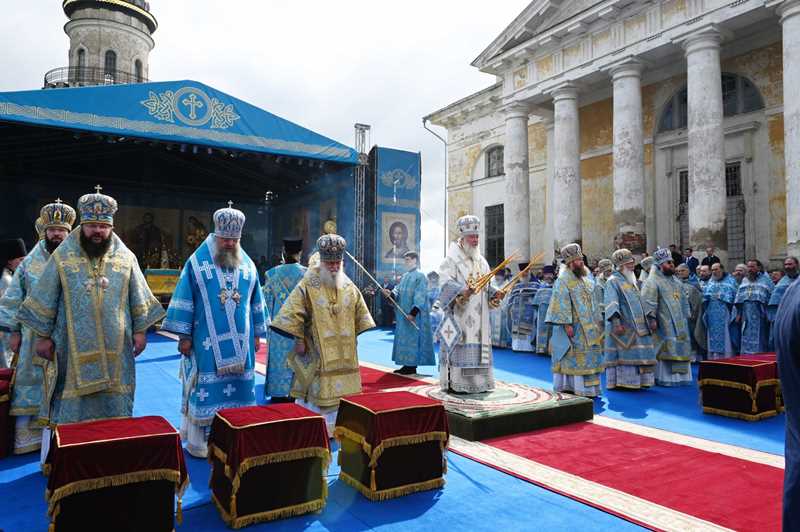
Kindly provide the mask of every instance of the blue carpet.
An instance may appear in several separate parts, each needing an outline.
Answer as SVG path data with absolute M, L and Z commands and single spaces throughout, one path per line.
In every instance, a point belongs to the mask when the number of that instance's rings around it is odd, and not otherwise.
M 694 369 L 695 385 L 671 388 L 658 386 L 644 391 L 616 390 L 607 391 L 604 387 L 602 398 L 595 400 L 595 413 L 612 418 L 692 436 L 781 455 L 784 453 L 785 415 L 781 414 L 775 417 L 757 422 L 751 422 L 702 413 L 696 382 L 698 368 L 695 363 Z M 522 353 L 504 349 L 493 349 L 495 373 L 495 378 L 502 381 L 526 384 L 552 390 L 552 377 L 549 358 L 531 353 Z M 359 336 L 359 359 L 390 367 L 394 366 L 391 360 L 392 330 L 380 329 Z M 418 369 L 420 374 L 438 376 L 437 367 L 423 366 Z
M 256 526 L 254 530 L 296 530 L 300 529 L 337 531 L 392 530 L 400 531 L 431 530 L 444 525 L 470 530 L 574 530 L 582 528 L 596 530 L 625 530 L 639 528 L 623 520 L 454 454 L 449 453 L 447 483 L 443 490 L 425 492 L 374 504 L 337 480 L 338 472 L 335 456 L 329 471 L 330 495 L 324 512 Z M 0 530 L 7 532 L 47 531 L 48 522 L 44 497 L 46 480 L 39 471 L 38 455 L 30 454 L 0 460 L 0 493 L 5 511 L 0 513 Z M 134 415 L 161 415 L 176 427 L 180 424 L 180 391 L 178 373 L 180 355 L 176 354 L 176 342 L 151 334 L 147 351 L 137 359 L 137 383 Z M 184 525 L 177 530 L 218 531 L 228 530 L 210 501 L 208 481 L 210 471 L 208 463 L 186 454 L 191 484 L 184 497 Z M 391 339 L 384 331 L 374 331 L 363 335 L 359 350 L 365 359 L 390 365 Z M 263 397 L 263 377 L 259 377 L 256 397 Z M 501 378 L 513 380 L 504 373 Z

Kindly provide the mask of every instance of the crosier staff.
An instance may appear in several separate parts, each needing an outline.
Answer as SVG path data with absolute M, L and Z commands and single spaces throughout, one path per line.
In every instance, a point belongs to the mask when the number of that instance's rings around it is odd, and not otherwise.
M 346 250 L 344 252 L 366 275 L 376 286 L 379 289 L 383 290 L 383 288 L 380 284 L 368 271 L 361 263 Z M 420 330 L 415 322 L 399 305 L 390 295 L 385 296 L 397 309 L 408 322 L 418 331 Z

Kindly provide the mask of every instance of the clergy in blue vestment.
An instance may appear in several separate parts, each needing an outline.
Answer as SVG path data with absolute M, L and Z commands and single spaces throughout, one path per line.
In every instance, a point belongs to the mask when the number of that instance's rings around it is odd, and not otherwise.
M 712 276 L 706 285 L 703 296 L 704 318 L 707 331 L 707 358 L 713 360 L 736 355 L 732 340 L 732 333 L 736 326 L 736 309 L 734 305 L 737 291 L 737 285 L 735 279 L 725 271 L 722 263 L 716 263 L 711 266 Z
M 491 333 L 491 342 L 493 347 L 506 348 L 511 348 L 511 328 L 509 322 L 509 298 L 505 298 L 499 305 L 491 308 L 489 312 Z M 505 272 L 501 270 L 497 272 L 491 282 L 491 287 L 495 290 L 500 290 L 506 285 Z
M 395 332 L 392 356 L 393 363 L 403 366 L 394 372 L 407 375 L 416 373 L 418 365 L 430 366 L 435 365 L 435 360 L 427 290 L 427 278 L 418 268 L 418 253 L 410 251 L 404 254 L 406 272 L 402 277 L 400 283 L 391 291 L 391 295 L 401 309 L 395 309 Z
M 552 293 L 552 289 L 555 276 L 555 267 L 552 265 L 544 265 L 542 272 L 542 279 L 533 302 L 534 310 L 537 316 L 536 345 L 536 353 L 541 354 L 547 354 L 551 334 L 552 326 L 546 321 L 546 317 Z
M 687 264 L 683 263 L 676 266 L 675 273 L 676 278 L 681 281 L 685 296 L 689 304 L 690 312 L 687 317 L 692 349 L 693 361 L 698 361 L 702 359 L 706 351 L 706 341 L 705 326 L 702 319 L 703 311 L 703 295 L 697 284 L 692 284 L 690 271 Z
M 611 260 L 607 259 L 601 259 L 597 265 L 598 274 L 596 278 L 593 294 L 596 319 L 601 328 L 604 328 L 604 290 L 606 282 L 610 278 L 614 271 L 614 266 Z
M 774 323 L 775 331 L 774 337 L 783 401 L 786 417 L 785 458 L 783 505 L 783 530 L 787 532 L 800 530 L 800 283 L 792 283 L 786 290 L 783 298 L 777 310 Z
M 653 335 L 654 348 L 658 362 L 656 372 L 656 384 L 664 386 L 690 385 L 692 381 L 691 362 L 692 358 L 690 336 L 687 317 L 690 312 L 689 305 L 684 293 L 681 282 L 674 276 L 674 263 L 669 249 L 660 248 L 653 253 L 654 262 L 647 280 L 644 284 L 641 291 L 645 311 L 648 316 L 649 325 Z
M 546 319 L 553 327 L 552 337 L 550 342 L 551 368 L 553 375 L 553 387 L 555 391 L 564 391 L 583 396 L 593 397 L 601 395 L 600 375 L 603 371 L 604 365 L 602 346 L 603 342 L 603 332 L 596 320 L 593 296 L 594 283 L 589 276 L 589 270 L 584 264 L 580 246 L 575 242 L 561 248 L 561 257 L 564 262 L 554 285 Z
M 524 274 L 508 296 L 508 315 L 510 320 L 511 346 L 513 351 L 522 352 L 535 352 L 535 339 L 537 314 L 534 308 L 533 301 L 539 286 L 537 282 L 531 282 L 528 274 Z M 518 265 L 521 271 L 528 267 L 528 263 Z
M 40 212 L 40 221 L 43 237 L 27 255 L 16 269 L 10 285 L 0 300 L 0 329 L 10 334 L 11 350 L 18 355 L 14 377 L 14 382 L 10 413 L 15 419 L 14 442 L 14 454 L 20 454 L 34 451 L 40 449 L 42 437 L 42 425 L 37 418 L 42 400 L 42 368 L 34 363 L 34 347 L 35 335 L 32 329 L 22 325 L 17 319 L 17 314 L 22 303 L 35 287 L 51 254 L 68 237 L 76 218 L 76 211 L 59 200 L 44 206 Z
M 199 457 L 207 456 L 207 442 L 211 424 L 218 410 L 252 405 L 256 403 L 254 385 L 254 371 L 255 355 L 261 338 L 266 336 L 268 321 L 265 317 L 263 295 L 260 288 L 256 266 L 239 244 L 246 215 L 230 206 L 216 211 L 213 217 L 215 229 L 187 260 L 171 299 L 162 330 L 173 332 L 180 337 L 179 350 L 183 355 L 180 374 L 183 387 L 181 409 L 182 414 L 181 435 L 190 454 Z
M 438 340 L 434 332 L 437 330 L 442 318 L 442 312 L 439 306 L 439 296 L 440 292 L 439 285 L 439 275 L 434 271 L 430 271 L 427 276 L 428 282 L 428 299 L 430 311 L 431 329 L 434 331 L 433 340 L 435 344 Z
M 11 286 L 15 271 L 24 258 L 27 254 L 25 243 L 22 239 L 16 238 L 11 239 L 0 240 L 0 297 L 2 297 L 7 289 Z M 13 349 L 10 348 L 10 334 L 7 332 L 0 331 L 0 368 L 5 368 L 9 367 L 14 355 Z
M 608 389 L 620 388 L 639 389 L 653 386 L 655 380 L 654 373 L 656 362 L 651 333 L 634 273 L 635 260 L 630 250 L 622 248 L 615 251 L 611 256 L 615 270 L 607 280 L 603 291 L 604 299 L 604 325 L 605 331 L 604 342 L 606 385 Z
M 266 272 L 263 290 L 265 305 L 265 314 L 267 318 L 276 316 L 291 293 L 306 273 L 307 268 L 300 264 L 303 248 L 303 239 L 287 238 L 283 240 L 284 250 L 284 263 L 271 269 Z M 271 329 L 268 333 L 267 348 L 267 361 L 264 397 L 271 397 L 271 402 L 292 402 L 293 398 L 289 397 L 294 372 L 288 365 L 288 355 L 294 350 L 294 340 Z
M 133 412 L 135 381 L 134 359 L 146 348 L 146 330 L 164 316 L 163 309 L 148 287 L 135 256 L 113 231 L 113 217 L 117 210 L 117 201 L 101 192 L 83 195 L 77 204 L 82 223 L 52 253 L 37 282 L 20 307 L 16 319 L 22 326 L 30 328 L 39 337 L 36 341 L 34 363 L 42 366 L 44 375 L 41 405 L 38 414 L 40 420 L 52 425 L 118 417 L 130 417 Z M 50 441 L 45 435 L 43 443 Z
M 767 309 L 768 314 L 768 318 L 771 324 L 774 322 L 777 309 L 784 295 L 787 288 L 797 279 L 800 272 L 800 263 L 796 257 L 791 256 L 784 259 L 784 275 L 776 285 L 770 297 Z M 771 346 L 770 350 L 772 350 L 772 342 L 773 332 L 770 327 Z
M 751 353 L 759 353 L 768 351 L 769 345 L 769 324 L 767 308 L 774 286 L 769 276 L 761 271 L 760 262 L 756 260 L 748 260 L 747 265 L 747 275 L 742 281 L 738 289 L 735 302 L 737 309 L 736 319 L 741 333 L 739 352 L 744 354 Z

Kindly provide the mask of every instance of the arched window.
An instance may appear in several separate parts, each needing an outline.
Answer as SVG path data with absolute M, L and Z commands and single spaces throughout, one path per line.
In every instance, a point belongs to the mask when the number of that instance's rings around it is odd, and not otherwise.
M 117 55 L 113 50 L 108 50 L 105 55 L 105 65 L 104 72 L 106 76 L 115 76 L 117 68 Z
M 755 111 L 764 108 L 763 100 L 758 90 L 751 81 L 744 77 L 734 74 L 722 73 L 721 80 L 723 107 L 723 113 L 726 117 Z M 663 132 L 687 127 L 688 121 L 687 88 L 685 87 L 675 93 L 665 106 L 659 122 L 659 132 Z
M 138 84 L 139 83 L 143 82 L 143 70 L 142 63 L 138 58 L 135 62 L 134 66 L 135 74 L 135 80 Z
M 504 174 L 504 151 L 503 146 L 495 146 L 486 151 L 486 177 L 492 177 L 499 176 Z
M 77 53 L 77 74 L 76 79 L 80 82 L 84 81 L 85 77 L 86 61 L 86 49 L 80 48 Z

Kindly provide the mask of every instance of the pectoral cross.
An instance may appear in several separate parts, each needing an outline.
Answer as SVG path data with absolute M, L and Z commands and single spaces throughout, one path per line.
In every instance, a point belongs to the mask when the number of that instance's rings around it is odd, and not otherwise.
M 204 107 L 203 102 L 198 100 L 196 95 L 192 93 L 188 97 L 184 99 L 181 103 L 189 107 L 189 115 L 190 119 L 195 120 L 197 119 L 196 109 Z

